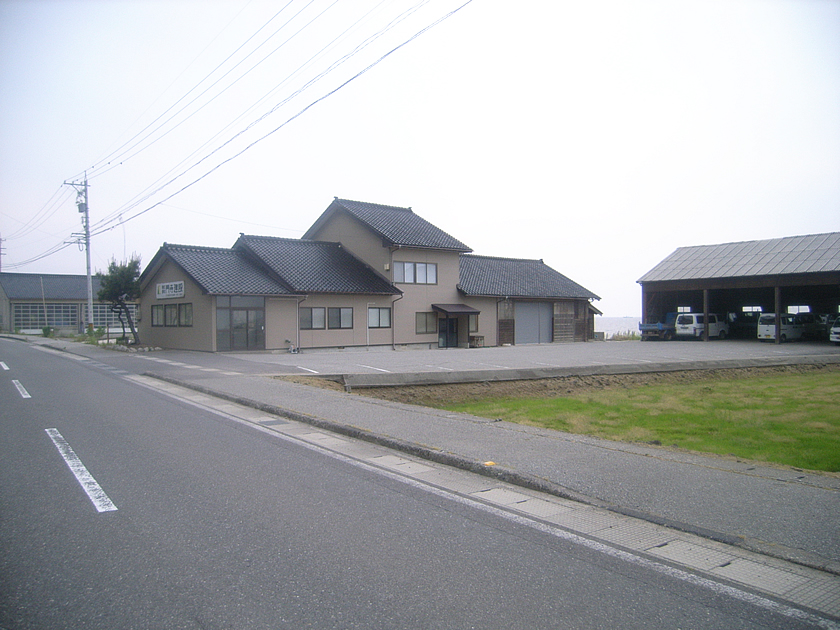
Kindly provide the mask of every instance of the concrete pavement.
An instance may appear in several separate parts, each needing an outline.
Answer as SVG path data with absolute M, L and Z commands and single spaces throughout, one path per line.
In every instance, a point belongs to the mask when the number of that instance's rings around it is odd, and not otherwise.
M 452 380 L 454 373 L 475 372 L 470 377 L 478 380 L 573 373 L 603 373 L 798 363 L 839 363 L 840 351 L 823 344 L 742 345 L 736 342 L 606 343 L 452 351 L 311 353 L 306 355 L 255 354 L 248 357 L 191 353 L 192 364 L 185 364 L 185 353 L 171 352 L 149 353 L 145 361 L 77 343 L 37 341 L 108 362 L 119 360 L 140 365 L 149 375 L 258 409 L 524 486 L 597 506 L 840 575 L 840 476 L 761 465 L 732 458 L 711 457 L 636 444 L 618 443 L 362 397 L 354 394 L 298 385 L 266 375 L 321 372 L 328 365 L 354 387 L 372 384 L 376 379 L 406 381 Z

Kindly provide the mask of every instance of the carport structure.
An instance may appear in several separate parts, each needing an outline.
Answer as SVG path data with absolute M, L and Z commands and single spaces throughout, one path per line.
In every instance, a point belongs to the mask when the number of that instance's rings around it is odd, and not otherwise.
M 789 307 L 808 307 L 811 313 L 837 315 L 840 308 L 840 232 L 762 240 L 679 248 L 636 281 L 642 286 L 642 321 L 648 323 L 663 321 L 666 313 L 688 310 L 697 313 L 716 313 L 728 316 L 734 324 L 760 312 L 776 314 L 776 344 L 780 339 L 780 314 L 788 312 Z M 703 338 L 708 340 L 708 324 Z

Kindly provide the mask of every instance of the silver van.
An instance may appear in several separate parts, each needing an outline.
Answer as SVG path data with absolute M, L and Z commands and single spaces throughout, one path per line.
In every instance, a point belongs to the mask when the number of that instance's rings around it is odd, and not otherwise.
M 803 337 L 805 327 L 798 316 L 793 314 L 781 314 L 780 342 L 799 339 Z M 776 317 L 774 313 L 767 313 L 760 316 L 757 329 L 757 338 L 760 340 L 775 340 L 776 329 Z
M 685 313 L 680 313 L 676 319 L 675 334 L 679 337 L 702 337 L 705 327 L 705 319 L 703 314 Z M 717 337 L 720 339 L 725 339 L 729 332 L 729 327 L 728 322 L 724 319 L 719 318 L 716 314 L 709 314 L 709 338 Z

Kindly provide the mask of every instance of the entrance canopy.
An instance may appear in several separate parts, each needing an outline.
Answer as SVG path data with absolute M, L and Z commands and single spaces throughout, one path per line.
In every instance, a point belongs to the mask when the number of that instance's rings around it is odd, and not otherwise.
M 432 304 L 432 308 L 436 311 L 441 312 L 449 316 L 467 314 L 479 314 L 480 310 L 464 304 Z

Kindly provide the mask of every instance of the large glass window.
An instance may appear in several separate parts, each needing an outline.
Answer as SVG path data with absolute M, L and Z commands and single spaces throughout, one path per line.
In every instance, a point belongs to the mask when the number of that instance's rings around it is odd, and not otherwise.
M 217 335 L 217 351 L 229 351 L 231 348 L 230 315 L 230 308 L 218 307 L 219 302 L 217 297 L 216 323 Z M 226 303 L 229 305 L 229 298 Z
M 192 303 L 178 304 L 178 325 L 182 327 L 191 327 L 193 324 L 193 307 Z
M 164 314 L 165 312 L 165 326 L 170 327 L 174 327 L 178 326 L 178 304 L 166 304 Z
M 151 313 L 152 317 L 152 327 L 164 326 L 169 327 L 189 327 L 193 325 L 193 307 L 192 303 L 186 303 L 184 304 L 162 304 L 152 305 Z
M 368 328 L 390 328 L 391 324 L 391 309 L 389 308 L 369 307 L 368 312 Z
M 326 311 L 325 307 L 302 307 L 300 310 L 300 327 L 302 330 L 323 329 L 326 327 Z
M 437 323 L 438 317 L 436 312 L 417 312 L 415 315 L 416 323 L 415 330 L 416 334 L 424 334 L 437 333 Z
M 328 310 L 328 327 L 331 329 L 353 329 L 353 309 L 348 307 L 330 307 Z
M 48 326 L 68 328 L 76 327 L 80 324 L 79 306 L 75 304 L 49 303 L 14 303 L 13 308 L 13 320 L 16 327 L 22 329 L 39 329 Z
M 261 296 L 216 296 L 216 347 L 218 351 L 260 350 L 265 348 L 265 298 Z M 179 321 L 192 322 L 193 313 L 191 308 L 179 310 Z
M 394 282 L 412 284 L 437 284 L 437 265 L 433 263 L 394 262 Z
M 119 317 L 117 313 L 111 310 L 111 304 L 95 304 L 93 306 L 93 320 L 94 328 L 103 328 L 120 327 L 120 322 Z M 136 304 L 130 303 L 126 305 L 133 321 L 137 322 L 137 313 L 138 309 Z M 84 313 L 85 306 L 81 309 Z

